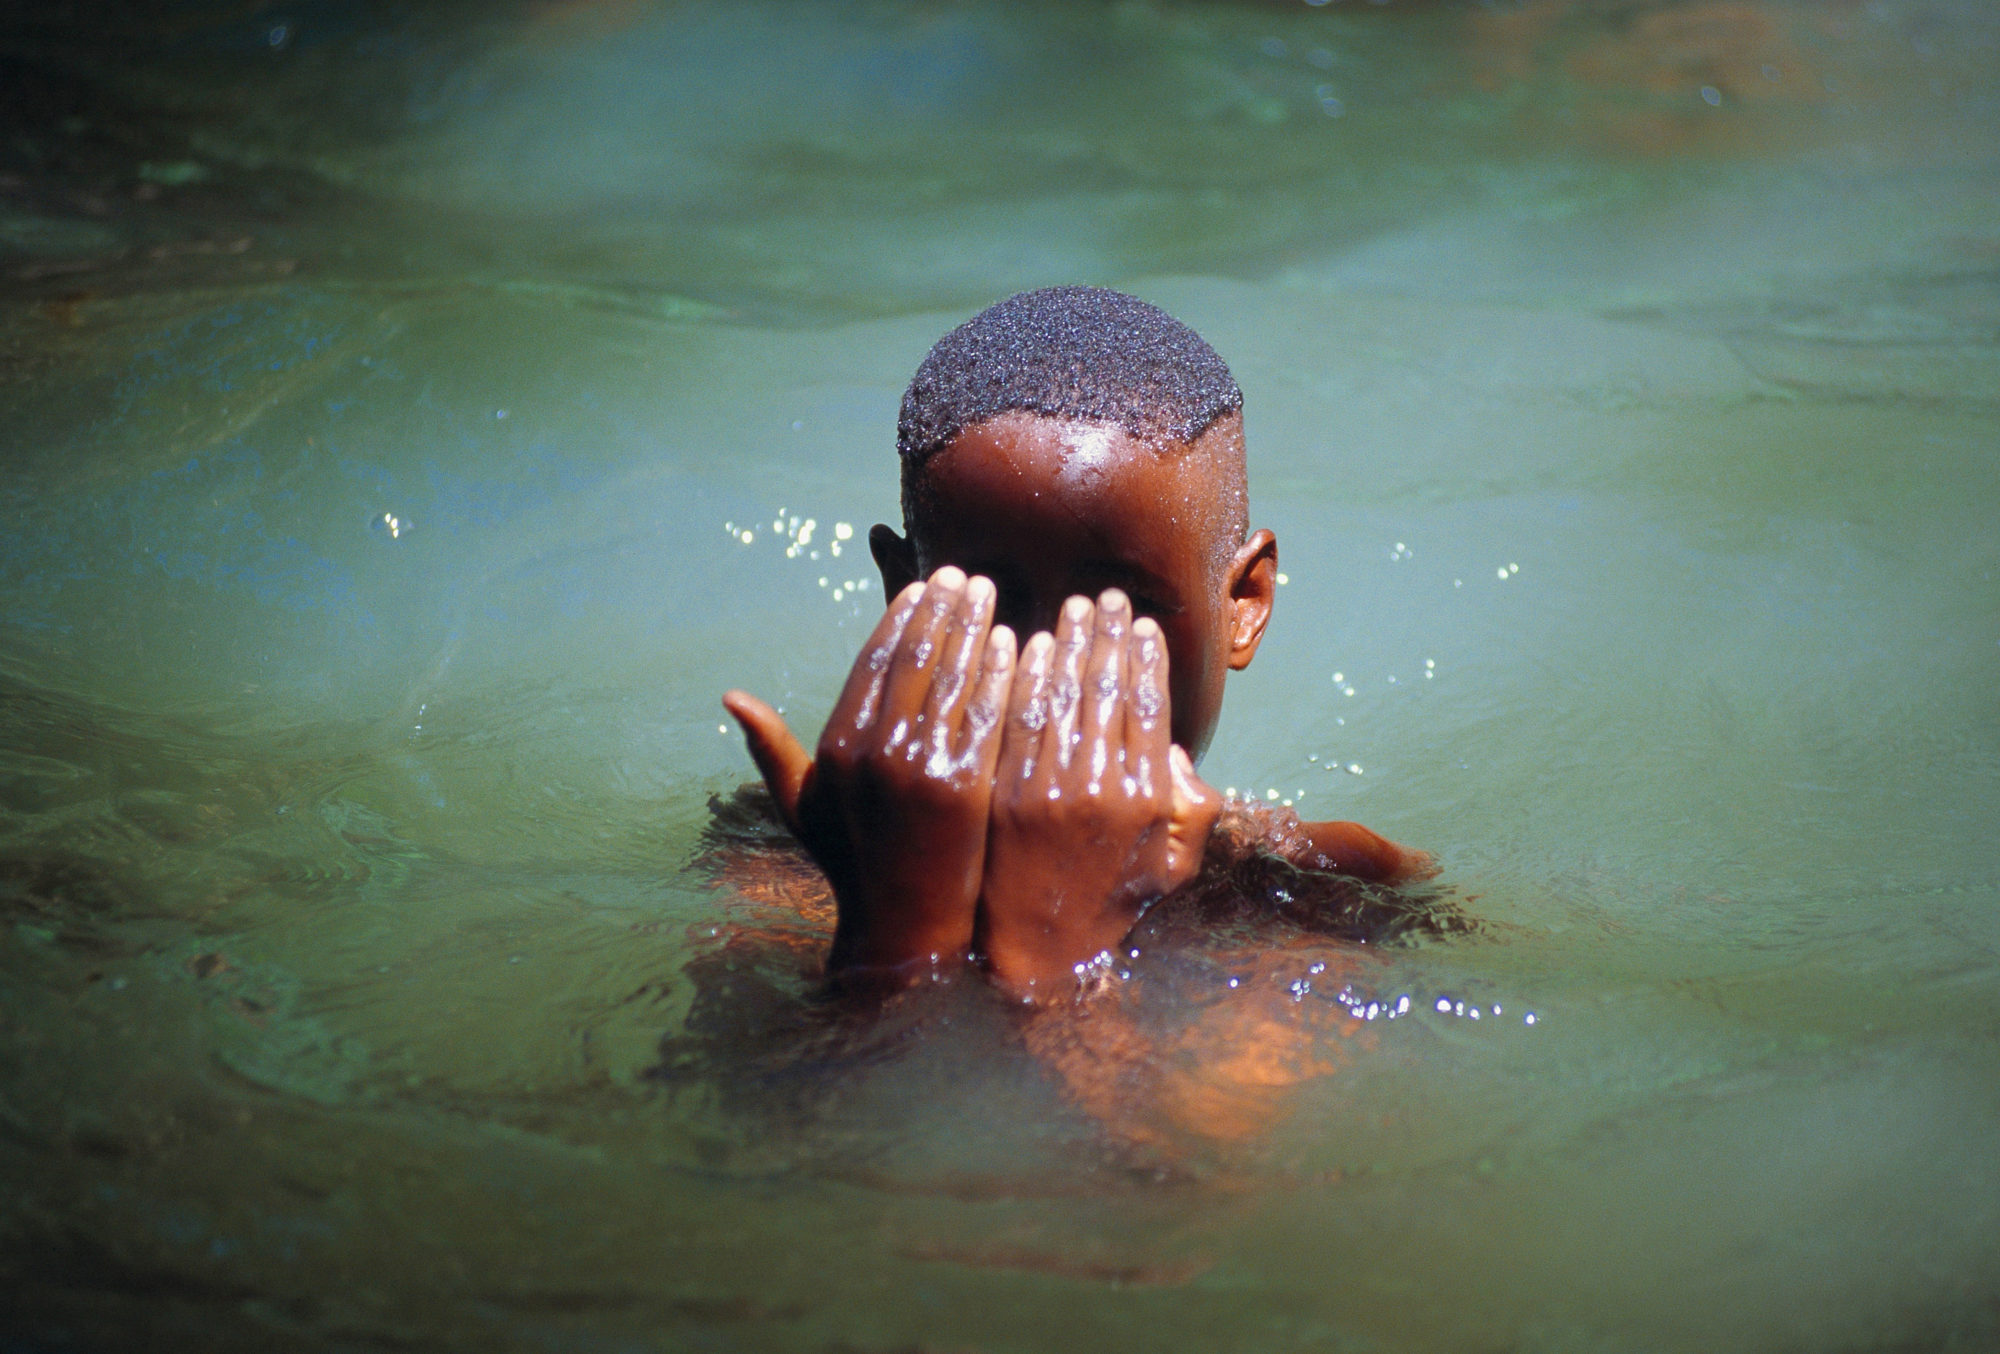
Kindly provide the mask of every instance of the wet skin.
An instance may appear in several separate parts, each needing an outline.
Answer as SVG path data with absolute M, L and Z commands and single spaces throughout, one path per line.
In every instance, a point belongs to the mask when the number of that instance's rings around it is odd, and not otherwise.
M 785 819 L 830 878 L 839 914 L 828 970 L 836 979 L 898 982 L 951 968 L 976 949 L 1001 985 L 1031 1000 L 1074 992 L 1077 969 L 1120 940 L 1149 901 L 1182 885 L 1197 871 L 1222 798 L 1192 772 L 1219 715 L 1225 674 L 1254 658 L 1275 600 L 1276 540 L 1267 530 L 1243 535 L 1241 421 L 1230 415 L 1189 444 L 1153 445 L 1101 425 L 1013 412 L 964 430 L 921 468 L 910 539 L 877 525 L 870 542 L 894 600 L 857 660 L 814 754 L 808 754 L 771 707 L 739 690 L 724 696 Z M 1297 863 L 1386 881 L 1425 873 L 1429 860 L 1352 823 L 1302 824 Z M 1015 653 L 1016 626 L 1035 636 Z

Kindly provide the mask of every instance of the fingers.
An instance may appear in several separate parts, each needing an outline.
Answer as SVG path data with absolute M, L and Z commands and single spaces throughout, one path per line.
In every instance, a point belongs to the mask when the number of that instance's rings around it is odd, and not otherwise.
M 1002 742 L 1002 722 L 1008 706 L 1016 667 L 1015 638 L 1009 626 L 995 626 L 988 632 L 978 678 L 964 709 L 964 715 L 954 755 L 977 780 L 989 781 L 994 777 Z
M 873 723 L 880 709 L 886 676 L 901 638 L 925 591 L 923 584 L 912 583 L 894 599 L 874 629 L 855 662 L 826 725 L 821 744 L 842 741 L 853 732 Z
M 1045 731 L 1049 722 L 1048 691 L 1055 643 L 1049 632 L 1039 632 L 1022 647 L 1008 695 L 995 775 L 996 787 L 1013 787 L 1034 774 L 1039 764 Z
M 952 762 L 961 744 L 961 725 L 985 660 L 997 591 L 989 578 L 975 576 L 965 582 L 958 604 L 942 635 L 940 655 L 921 714 L 926 740 L 933 756 Z
M 897 643 L 885 674 L 881 705 L 875 723 L 888 732 L 889 742 L 900 743 L 908 734 L 925 707 L 945 643 L 967 581 L 964 572 L 953 566 L 945 566 L 932 575 Z
M 1131 621 L 1129 602 L 1122 591 L 1110 588 L 1101 595 L 1096 608 L 1091 647 L 1085 669 L 1078 723 L 1079 747 L 1092 789 L 1102 785 L 1107 775 L 1115 779 L 1123 776 L 1124 726 L 1124 697 L 1127 690 L 1128 637 Z
M 750 753 L 788 826 L 797 832 L 799 799 L 812 759 L 773 707 L 740 689 L 724 694 L 723 705 L 742 727 Z
M 1094 608 L 1088 599 L 1078 596 L 1066 600 L 1055 631 L 1047 697 L 1049 718 L 1043 733 L 1039 768 L 1045 775 L 1070 766 L 1078 741 L 1085 668 L 1092 648 Z
M 1123 706 L 1124 747 L 1127 770 L 1138 781 L 1138 793 L 1147 798 L 1171 791 L 1167 783 L 1171 729 L 1168 662 L 1163 632 L 1152 617 L 1140 617 L 1133 623 L 1129 645 L 1129 694 Z

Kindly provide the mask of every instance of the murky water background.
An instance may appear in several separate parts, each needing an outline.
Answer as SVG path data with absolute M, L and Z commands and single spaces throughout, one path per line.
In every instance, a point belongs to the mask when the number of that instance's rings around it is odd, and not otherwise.
M 9 1348 L 1034 1349 L 1972 1349 L 2000 1343 L 2000 705 L 1999 23 L 1968 3 L 654 4 L 493 6 L 78 5 L 10 19 L 0 49 L 0 440 L 0 1173 Z M 1207 776 L 1434 848 L 1480 932 L 1396 950 L 1271 935 L 1262 959 L 1148 952 L 1118 1002 L 1155 1042 L 1097 1102 L 1052 1072 L 1048 1040 L 969 984 L 855 1026 L 814 1003 L 794 953 L 815 935 L 700 862 L 711 797 L 748 774 L 715 696 L 748 684 L 816 724 L 881 599 L 854 528 L 894 517 L 893 408 L 915 360 L 943 329 L 1008 290 L 1060 280 L 1123 285 L 1188 319 L 1229 359 L 1247 393 L 1255 521 L 1278 530 L 1288 582 L 1260 662 L 1236 680 Z M 1118 1114 L 1267 1035 L 1316 1066 L 1245 1131 L 1144 1141 Z

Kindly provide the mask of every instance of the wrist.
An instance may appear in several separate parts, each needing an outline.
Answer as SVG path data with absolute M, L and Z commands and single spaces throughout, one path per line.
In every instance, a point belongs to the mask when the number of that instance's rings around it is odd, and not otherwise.
M 888 898 L 856 899 L 849 893 L 837 894 L 838 913 L 827 965 L 830 974 L 859 969 L 892 970 L 915 966 L 945 966 L 964 963 L 972 946 L 974 899 L 967 897 L 913 899 L 908 891 L 895 891 Z
M 1107 910 L 1091 923 L 1055 925 L 1053 921 L 986 921 L 980 929 L 974 949 L 976 957 L 993 981 L 1011 995 L 1029 1003 L 1070 997 L 1098 959 L 1116 950 L 1136 919 L 1136 910 Z
M 828 956 L 827 979 L 836 991 L 849 996 L 884 997 L 917 985 L 949 981 L 966 967 L 970 951 L 962 948 L 954 952 L 929 952 L 895 962 L 882 963 L 864 962 L 837 954 Z

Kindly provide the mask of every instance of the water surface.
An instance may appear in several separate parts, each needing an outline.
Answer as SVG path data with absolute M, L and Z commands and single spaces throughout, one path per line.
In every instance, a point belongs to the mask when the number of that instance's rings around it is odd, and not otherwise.
M 0 44 L 0 392 L 0 1137 L 8 1332 L 26 1348 L 1041 1349 L 1973 1350 L 2000 1342 L 1999 592 L 2000 224 L 1994 18 L 1976 3 L 772 4 L 78 7 L 11 20 Z M 1236 678 L 1206 776 L 1435 849 L 1474 933 L 1369 947 L 1274 924 L 1204 937 L 1159 921 L 1125 979 L 1069 1023 L 1035 1025 L 968 983 L 857 1021 L 813 995 L 819 923 L 772 902 L 798 879 L 718 867 L 712 803 L 749 774 L 715 696 L 746 684 L 813 725 L 882 602 L 860 538 L 897 512 L 891 429 L 903 382 L 937 334 L 1010 289 L 1072 280 L 1118 285 L 1164 305 L 1214 342 L 1246 389 L 1255 521 L 1278 531 L 1287 583 L 1257 666 Z M 1292 1060 L 1269 1074 L 1229 1059 L 1273 1047 Z

